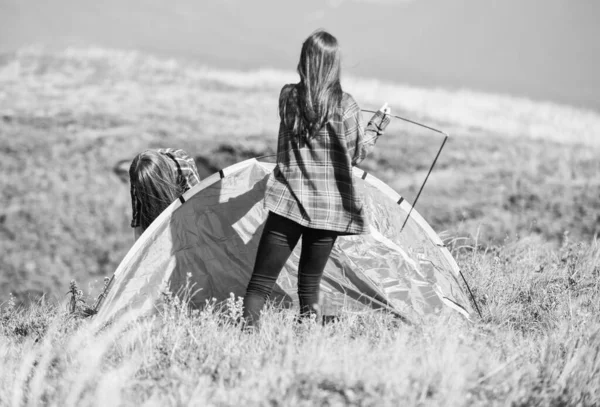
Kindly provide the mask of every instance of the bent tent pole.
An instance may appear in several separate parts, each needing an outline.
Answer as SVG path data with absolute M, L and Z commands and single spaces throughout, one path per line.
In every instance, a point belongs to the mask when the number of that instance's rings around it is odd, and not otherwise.
M 400 230 L 402 232 L 410 216 L 413 209 L 416 205 L 421 194 L 427 181 L 445 145 L 448 138 L 449 138 L 449 134 L 443 131 L 426 125 L 403 117 L 395 115 L 388 115 L 398 119 L 433 131 L 443 135 L 444 138 L 440 147 L 419 190 L 406 218 L 405 219 Z M 373 113 L 377 113 L 376 111 L 361 109 L 364 112 Z
M 412 210 L 416 206 L 417 202 L 426 183 L 449 137 L 449 134 L 443 131 L 418 122 L 396 115 L 388 115 L 390 116 L 403 121 L 425 128 L 443 135 L 444 138 L 431 165 L 425 178 L 407 215 L 400 230 L 401 233 L 411 215 Z M 471 289 L 461 270 L 459 268 L 459 272 L 470 294 L 476 309 L 481 319 L 482 315 Z M 377 113 L 376 111 L 361 109 L 364 112 L 373 113 Z

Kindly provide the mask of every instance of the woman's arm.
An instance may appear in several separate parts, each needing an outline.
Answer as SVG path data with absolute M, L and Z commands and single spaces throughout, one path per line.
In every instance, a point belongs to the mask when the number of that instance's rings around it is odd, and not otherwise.
M 344 117 L 344 128 L 349 152 L 352 158 L 352 166 L 358 165 L 372 150 L 379 136 L 381 136 L 390 121 L 390 110 L 386 103 L 371 119 L 364 130 L 361 125 L 362 119 L 362 114 L 358 106 L 355 102 Z

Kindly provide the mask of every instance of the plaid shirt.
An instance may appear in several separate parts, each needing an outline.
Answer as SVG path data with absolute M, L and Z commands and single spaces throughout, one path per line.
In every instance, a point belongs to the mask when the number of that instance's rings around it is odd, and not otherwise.
M 183 149 L 164 148 L 166 149 L 158 149 L 157 152 L 165 155 L 170 158 L 170 162 L 172 166 L 173 171 L 177 173 L 179 182 L 184 185 L 184 191 L 188 190 L 200 182 L 200 178 L 198 172 L 194 159 L 188 155 Z M 141 227 L 140 216 L 141 203 L 137 195 L 134 186 L 132 184 L 130 188 L 132 207 L 132 216 L 131 227 Z
M 358 193 L 352 173 L 352 167 L 362 161 L 371 150 L 390 120 L 389 116 L 384 116 L 382 112 L 375 113 L 364 130 L 361 123 L 362 115 L 359 107 L 350 94 L 344 93 L 341 105 L 317 135 L 309 140 L 297 136 L 281 122 L 278 137 L 277 164 L 268 181 L 265 199 L 265 208 L 307 227 L 335 231 L 345 234 L 360 234 L 368 232 L 368 225 L 361 198 Z M 279 98 L 286 97 L 295 85 L 285 85 Z

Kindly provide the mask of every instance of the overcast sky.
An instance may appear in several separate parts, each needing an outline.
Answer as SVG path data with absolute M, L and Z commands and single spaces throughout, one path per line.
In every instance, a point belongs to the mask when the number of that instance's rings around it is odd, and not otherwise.
M 343 47 L 344 72 L 422 86 L 441 86 L 451 88 L 465 88 L 518 95 L 587 107 L 600 111 L 600 0 L 311 0 L 296 1 L 276 0 L 102 0 L 0 0 L 0 49 L 8 50 L 32 43 L 94 45 L 140 50 L 169 55 L 194 57 L 207 64 L 235 69 L 266 67 L 295 69 L 302 40 L 316 28 L 326 28 L 338 37 Z

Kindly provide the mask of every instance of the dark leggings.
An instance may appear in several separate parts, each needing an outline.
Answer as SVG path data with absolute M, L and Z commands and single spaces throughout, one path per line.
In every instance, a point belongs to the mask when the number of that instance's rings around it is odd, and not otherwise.
M 331 231 L 310 228 L 302 226 L 295 222 L 279 215 L 270 212 L 259 244 L 252 276 L 248 285 L 244 301 L 244 319 L 250 325 L 254 325 L 258 320 L 262 309 L 266 300 L 270 294 L 282 269 L 302 235 L 303 241 L 298 270 L 298 291 L 301 318 L 315 313 L 315 306 L 319 301 L 319 288 L 322 275 L 338 233 Z

